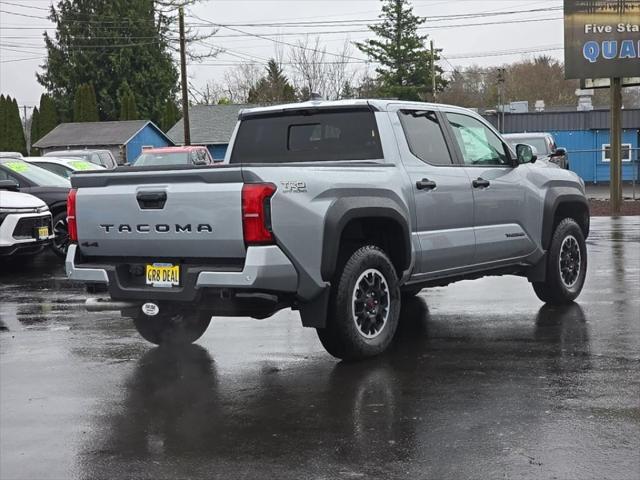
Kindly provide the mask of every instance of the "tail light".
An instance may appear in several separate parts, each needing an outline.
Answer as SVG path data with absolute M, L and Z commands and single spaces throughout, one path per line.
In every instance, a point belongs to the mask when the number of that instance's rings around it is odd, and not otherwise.
M 242 215 L 244 239 L 246 245 L 259 245 L 272 244 L 274 240 L 271 230 L 271 220 L 270 199 L 276 190 L 276 186 L 269 183 L 257 183 L 255 184 L 244 184 L 242 190 Z
M 69 240 L 73 243 L 77 243 L 78 239 L 76 217 L 76 201 L 77 189 L 71 189 L 68 194 L 67 201 L 67 219 Z

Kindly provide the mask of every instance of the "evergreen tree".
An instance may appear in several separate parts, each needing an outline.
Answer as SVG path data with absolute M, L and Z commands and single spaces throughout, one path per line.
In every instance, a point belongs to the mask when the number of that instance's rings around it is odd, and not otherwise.
M 38 156 L 38 150 L 33 148 L 33 144 L 41 138 L 39 132 L 39 124 L 40 120 L 39 119 L 40 115 L 39 112 L 38 107 L 35 107 L 32 114 L 31 118 L 30 133 L 30 146 L 31 146 L 29 154 L 33 156 Z
M 42 94 L 40 99 L 39 118 L 38 132 L 39 136 L 38 140 L 42 138 L 52 130 L 59 124 L 59 120 L 56 108 L 54 103 L 50 96 Z
M 118 96 L 120 105 L 120 120 L 134 120 L 138 119 L 138 114 L 135 95 L 126 81 L 124 81 L 120 87 Z
M 380 94 L 410 100 L 424 100 L 427 93 L 432 93 L 431 62 L 439 60 L 437 52 L 432 60 L 430 50 L 426 48 L 425 43 L 428 36 L 418 34 L 418 27 L 425 22 L 425 18 L 414 15 L 413 9 L 408 0 L 383 0 L 382 12 L 379 16 L 381 23 L 368 27 L 378 38 L 356 43 L 357 48 L 367 55 L 371 61 L 381 65 L 376 70 L 381 87 Z M 442 77 L 442 69 L 436 66 L 436 89 L 441 90 L 446 83 Z
M 8 144 L 7 118 L 7 112 L 5 95 L 4 97 L 3 93 L 0 97 L 0 151 L 9 151 Z
M 97 102 L 94 87 L 90 84 L 81 84 L 75 93 L 74 100 L 73 122 L 92 122 L 99 121 Z
M 267 72 L 266 76 L 259 80 L 257 84 L 249 90 L 248 99 L 249 103 L 269 104 L 276 103 L 291 102 L 296 100 L 295 90 L 285 75 L 282 69 L 275 59 L 270 59 L 266 68 Z
M 93 84 L 98 100 L 98 110 L 102 120 L 115 120 L 119 117 L 118 93 L 122 80 L 126 79 L 136 95 L 137 108 L 141 116 L 159 122 L 164 102 L 176 94 L 178 87 L 178 75 L 170 49 L 170 20 L 159 11 L 156 0 L 126 0 L 96 1 L 60 0 L 51 9 L 50 18 L 57 28 L 54 35 L 45 34 L 45 42 L 48 56 L 38 80 L 52 97 L 63 119 L 73 118 L 74 95 L 79 86 L 86 83 Z
M 16 100 L 6 96 L 4 111 L 5 111 L 6 125 L 6 150 L 11 151 L 19 152 L 24 155 L 27 155 L 26 147 L 26 143 L 22 121 L 20 117 L 19 108 Z
M 168 100 L 165 105 L 164 109 L 161 123 L 160 127 L 164 132 L 168 132 L 178 121 L 181 117 L 180 113 L 174 101 L 172 100 Z

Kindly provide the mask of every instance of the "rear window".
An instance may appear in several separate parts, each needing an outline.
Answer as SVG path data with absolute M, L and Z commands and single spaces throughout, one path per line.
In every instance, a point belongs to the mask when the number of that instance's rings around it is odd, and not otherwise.
M 325 110 L 310 112 L 251 117 L 243 120 L 240 125 L 231 156 L 230 163 L 276 163 L 379 159 L 383 157 L 379 136 L 373 112 L 367 109 L 342 110 Z

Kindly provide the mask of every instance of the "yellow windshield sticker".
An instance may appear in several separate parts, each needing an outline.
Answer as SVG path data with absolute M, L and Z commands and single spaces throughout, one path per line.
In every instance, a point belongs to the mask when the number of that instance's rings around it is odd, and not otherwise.
M 25 162 L 20 161 L 17 161 L 13 162 L 8 162 L 4 163 L 5 166 L 11 170 L 17 173 L 21 173 L 27 171 L 29 168 L 29 164 Z
M 90 170 L 95 169 L 95 165 L 92 164 L 92 163 L 81 160 L 76 160 L 72 161 L 67 162 L 76 170 Z

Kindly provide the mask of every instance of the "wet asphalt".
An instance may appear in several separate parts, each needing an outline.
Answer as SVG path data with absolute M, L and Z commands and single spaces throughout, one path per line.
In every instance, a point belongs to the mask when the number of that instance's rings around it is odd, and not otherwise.
M 640 479 L 640 217 L 594 219 L 588 244 L 590 273 L 578 303 L 561 309 L 541 305 L 525 279 L 510 277 L 487 278 L 424 291 L 420 297 L 403 305 L 401 329 L 391 351 L 382 357 L 355 364 L 342 364 L 324 352 L 313 330 L 301 328 L 298 315 L 287 310 L 268 320 L 216 319 L 197 344 L 180 350 L 156 348 L 139 338 L 130 321 L 111 313 L 86 313 L 81 305 L 86 297 L 81 286 L 67 282 L 61 263 L 51 255 L 40 256 L 31 266 L 0 267 L 0 479 L 236 478 L 313 479 Z

